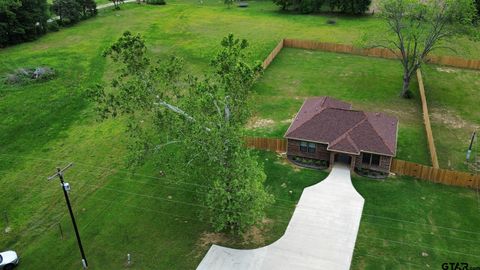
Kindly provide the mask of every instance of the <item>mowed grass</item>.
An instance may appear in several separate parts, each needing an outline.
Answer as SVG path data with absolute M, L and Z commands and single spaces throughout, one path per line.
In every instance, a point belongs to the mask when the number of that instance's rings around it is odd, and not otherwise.
M 280 200 L 270 209 L 259 241 L 254 241 L 203 234 L 211 231 L 209 225 L 197 219 L 198 206 L 194 206 L 195 179 L 184 179 L 171 176 L 161 177 L 159 171 L 164 169 L 160 161 L 152 161 L 140 168 L 127 168 L 124 158 L 127 154 L 123 119 L 98 122 L 84 91 L 93 84 L 107 82 L 112 76 L 112 65 L 101 56 L 102 51 L 126 30 L 143 33 L 153 57 L 161 57 L 174 53 L 187 59 L 189 70 L 198 73 L 208 70 L 208 62 L 214 54 L 222 37 L 231 32 L 242 38 L 247 38 L 251 44 L 249 58 L 262 60 L 282 37 L 304 38 L 333 42 L 352 43 L 365 32 L 376 30 L 380 20 L 372 17 L 354 18 L 338 17 L 336 26 L 327 25 L 326 21 L 330 16 L 305 16 L 280 14 L 271 2 L 251 2 L 248 9 L 226 8 L 220 2 L 208 1 L 202 5 L 192 2 L 171 2 L 166 6 L 124 5 L 120 11 L 106 10 L 94 18 L 44 36 L 36 41 L 0 50 L 0 76 L 20 67 L 50 66 L 57 70 L 59 76 L 48 82 L 17 86 L 0 85 L 0 211 L 7 211 L 11 232 L 0 234 L 0 249 L 16 249 L 22 258 L 20 269 L 79 269 L 80 258 L 58 181 L 48 182 L 45 178 L 54 172 L 54 168 L 75 161 L 75 165 L 65 176 L 72 186 L 71 196 L 90 266 L 96 269 L 121 269 L 125 265 L 127 252 L 133 255 L 133 269 L 194 269 L 212 241 L 225 239 L 229 245 L 241 247 L 259 246 L 274 241 L 282 234 L 302 189 L 324 178 L 326 174 L 308 170 L 296 170 L 284 164 L 272 154 L 261 154 L 268 177 L 267 186 Z M 478 44 L 462 41 L 458 46 L 478 49 Z M 455 206 L 442 204 L 447 213 L 457 210 Z M 0 221 L 2 232 L 6 225 L 3 215 Z M 59 223 L 66 239 L 60 239 Z M 476 51 L 472 55 L 476 58 L 480 52 Z M 294 103 L 290 108 L 299 108 Z M 465 56 L 468 50 L 461 50 Z
M 282 137 L 297 112 L 306 98 L 316 96 L 330 96 L 351 103 L 354 109 L 378 112 L 397 117 L 399 121 L 398 147 L 397 158 L 425 164 L 430 164 L 428 148 L 425 135 L 416 81 L 412 81 L 412 89 L 416 97 L 409 100 L 401 98 L 398 93 L 401 88 L 401 66 L 397 61 L 341 54 L 295 49 L 284 49 L 265 72 L 255 87 L 256 118 L 251 123 L 253 135 L 275 137 Z
M 362 220 L 357 238 L 351 269 L 441 269 L 443 262 L 465 262 L 472 266 L 480 266 L 480 254 L 477 249 L 480 242 L 480 232 L 477 225 L 480 220 L 480 204 L 478 196 L 474 190 L 456 187 L 450 187 L 417 180 L 407 177 L 391 177 L 385 181 L 377 181 L 353 176 L 353 183 L 358 192 L 365 198 Z
M 480 160 L 480 146 L 477 141 L 474 145 L 471 161 L 466 163 L 466 153 L 469 146 L 472 134 L 475 131 L 479 132 L 480 124 L 480 112 L 479 108 L 480 94 L 480 71 L 456 69 L 448 67 L 432 66 L 427 66 L 423 68 L 424 80 L 435 142 L 441 167 L 459 170 L 480 171 L 480 162 L 475 166 L 473 161 L 476 157 L 479 162 Z
M 310 170 L 298 170 L 287 164 L 272 153 L 259 152 L 260 162 L 264 163 L 267 174 L 266 188 L 277 198 L 277 202 L 267 210 L 267 218 L 264 225 L 245 236 L 232 237 L 221 234 L 213 234 L 208 223 L 199 219 L 198 213 L 203 207 L 194 199 L 206 190 L 192 181 L 152 173 L 163 166 L 149 164 L 136 170 L 125 170 L 118 160 L 124 149 L 117 148 L 119 136 L 100 132 L 83 138 L 85 145 L 71 150 L 81 154 L 84 150 L 92 157 L 108 148 L 113 150 L 105 161 L 94 163 L 78 162 L 65 176 L 72 188 L 70 194 L 89 263 L 94 269 L 120 269 L 124 267 L 127 253 L 133 256 L 133 269 L 194 269 L 212 243 L 221 243 L 235 247 L 255 247 L 273 242 L 282 235 L 303 189 L 322 180 L 327 173 Z M 67 162 L 45 158 L 26 158 L 21 167 L 29 172 L 10 174 L 2 171 L 2 185 L 10 196 L 2 198 L 2 208 L 8 212 L 10 233 L 2 233 L 6 226 L 5 221 L 1 219 L 2 236 L 0 244 L 2 248 L 15 249 L 23 259 L 19 269 L 79 269 L 80 259 L 75 237 L 58 182 L 47 182 L 45 176 L 52 173 L 49 169 Z M 100 145 L 89 144 L 92 135 Z M 8 156 L 2 155 L 1 162 L 9 162 Z M 52 262 L 43 268 L 45 261 Z M 62 240 L 61 229 L 64 236 Z

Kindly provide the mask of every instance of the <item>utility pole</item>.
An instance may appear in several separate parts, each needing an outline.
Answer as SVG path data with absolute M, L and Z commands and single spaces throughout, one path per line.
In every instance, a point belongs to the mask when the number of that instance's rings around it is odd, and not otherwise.
M 70 202 L 68 194 L 69 187 L 68 183 L 66 183 L 65 184 L 63 175 L 66 170 L 73 166 L 73 163 L 69 163 L 64 169 L 57 168 L 57 172 L 53 175 L 49 177 L 48 176 L 48 180 L 51 180 L 57 177 L 59 178 L 66 202 L 72 222 L 76 236 L 76 237 L 81 254 L 82 258 L 82 265 L 84 269 L 87 269 L 88 265 L 81 241 L 79 232 L 76 223 L 75 219 Z

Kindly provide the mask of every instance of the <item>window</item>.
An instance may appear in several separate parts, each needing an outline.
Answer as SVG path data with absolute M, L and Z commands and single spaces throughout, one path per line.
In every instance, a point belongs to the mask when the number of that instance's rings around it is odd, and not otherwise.
M 371 165 L 378 166 L 380 165 L 380 156 L 378 155 L 372 155 L 371 164 Z
M 315 153 L 316 151 L 316 143 L 308 143 L 308 152 L 311 153 Z
M 308 143 L 306 142 L 302 142 L 304 141 L 300 142 L 300 151 L 303 152 L 307 152 L 308 150 Z
M 363 153 L 362 158 L 362 164 L 377 166 L 381 165 L 380 164 L 380 155 L 371 154 L 367 153 Z
M 369 166 L 371 158 L 371 154 L 365 153 L 364 152 L 362 158 L 362 163 L 364 164 L 368 164 Z

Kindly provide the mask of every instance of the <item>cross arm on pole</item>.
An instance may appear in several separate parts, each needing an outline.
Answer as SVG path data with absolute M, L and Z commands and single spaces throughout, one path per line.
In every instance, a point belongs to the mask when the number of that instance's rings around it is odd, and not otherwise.
M 68 169 L 73 166 L 73 163 L 69 163 L 67 166 L 62 169 L 58 168 L 57 167 L 57 172 L 54 174 L 48 177 L 47 179 L 50 180 L 54 179 L 56 177 L 62 177 L 64 172 Z

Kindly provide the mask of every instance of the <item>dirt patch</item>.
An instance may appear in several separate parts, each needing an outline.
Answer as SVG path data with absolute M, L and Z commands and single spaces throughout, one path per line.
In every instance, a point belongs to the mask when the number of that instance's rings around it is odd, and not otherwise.
M 196 247 L 192 253 L 196 258 L 203 256 L 210 246 L 214 244 L 224 246 L 235 246 L 239 244 L 248 248 L 253 247 L 260 247 L 265 245 L 266 241 L 266 236 L 273 226 L 274 222 L 272 219 L 264 218 L 259 225 L 253 226 L 246 232 L 242 234 L 240 238 L 224 233 L 207 232 L 203 232 L 197 242 Z
M 430 116 L 432 121 L 438 122 L 443 124 L 449 127 L 457 129 L 463 128 L 478 129 L 480 126 L 468 122 L 464 120 L 459 116 L 453 112 L 445 109 L 434 109 L 430 110 Z
M 339 74 L 340 77 L 349 77 L 355 74 L 352 72 L 348 72 L 347 70 L 347 72 Z
M 275 121 L 271 119 L 264 119 L 256 117 L 254 117 L 248 121 L 246 128 L 247 126 L 247 129 L 255 129 L 260 128 L 267 127 L 271 126 L 275 124 Z
M 302 168 L 294 164 L 287 159 L 286 153 L 279 153 L 277 154 L 278 160 L 274 163 L 279 164 L 284 166 L 288 166 L 290 167 L 296 172 L 300 171 Z
M 429 223 L 433 226 L 431 227 L 432 229 L 432 233 L 437 233 L 438 231 L 437 226 L 436 228 L 435 223 L 432 217 L 432 211 L 429 211 L 428 216 L 427 216 Z
M 265 236 L 267 233 L 271 228 L 273 224 L 273 220 L 266 218 L 264 218 L 261 223 L 261 224 L 252 227 L 249 231 L 245 232 L 242 236 L 244 245 L 250 245 L 252 244 L 256 246 L 264 246 L 266 241 Z
M 436 70 L 440 72 L 453 73 L 457 73 L 458 71 L 458 70 L 451 68 L 441 67 L 437 67 Z
M 204 255 L 204 252 L 209 249 L 212 244 L 223 245 L 229 242 L 229 237 L 224 233 L 207 232 L 203 232 L 197 242 L 195 250 L 193 251 L 192 252 L 195 257 L 198 258 Z

